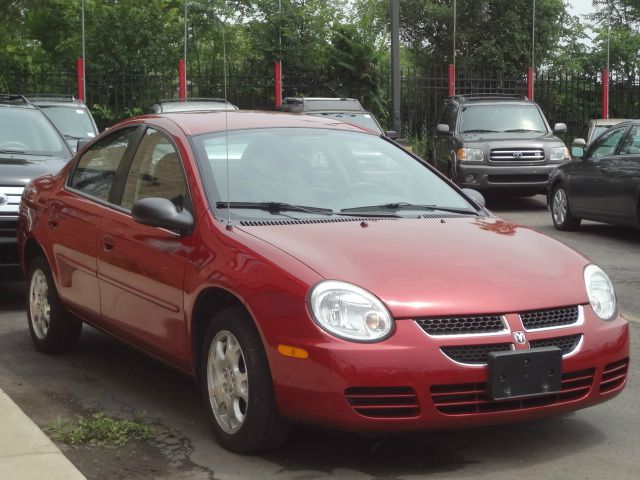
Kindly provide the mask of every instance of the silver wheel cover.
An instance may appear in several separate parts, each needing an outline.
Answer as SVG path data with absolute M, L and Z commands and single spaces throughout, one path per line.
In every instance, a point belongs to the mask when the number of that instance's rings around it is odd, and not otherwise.
M 228 434 L 234 434 L 241 428 L 246 417 L 248 406 L 248 396 L 249 392 L 248 377 L 244 355 L 237 339 L 230 331 L 222 330 L 216 334 L 210 347 L 207 360 L 207 390 L 211 407 L 218 425 Z
M 50 321 L 50 305 L 48 299 L 48 284 L 46 276 L 42 270 L 38 269 L 33 273 L 29 287 L 29 309 L 31 321 L 34 333 L 39 340 L 44 340 L 48 332 Z
M 565 222 L 567 216 L 568 210 L 568 202 L 566 194 L 563 188 L 558 188 L 554 193 L 552 209 L 553 218 L 556 224 L 561 225 Z

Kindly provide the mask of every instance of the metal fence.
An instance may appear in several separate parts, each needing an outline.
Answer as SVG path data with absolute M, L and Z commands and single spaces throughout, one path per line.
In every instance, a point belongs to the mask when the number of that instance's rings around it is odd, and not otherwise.
M 155 72 L 143 74 L 130 72 L 102 75 L 87 70 L 86 102 L 97 114 L 97 121 L 103 127 L 123 117 L 150 111 L 154 102 L 161 98 L 176 98 L 178 94 L 178 72 Z M 602 83 L 600 75 L 562 75 L 549 72 L 538 72 L 535 84 L 534 97 L 551 123 L 564 122 L 568 127 L 567 139 L 579 136 L 582 125 L 589 119 L 602 117 Z M 427 136 L 439 119 L 444 99 L 448 97 L 448 73 L 444 68 L 426 71 L 404 70 L 401 75 L 403 131 L 407 134 Z M 228 100 L 243 109 L 259 109 L 272 110 L 274 105 L 274 84 L 273 71 L 269 68 L 254 68 L 230 65 L 228 69 L 226 90 Z M 24 76 L 0 73 L 0 90 L 25 93 L 75 93 L 77 89 L 76 72 L 43 72 Z M 483 93 L 502 93 L 526 95 L 527 86 L 525 74 L 511 78 L 497 77 L 490 72 L 475 72 L 460 70 L 456 72 L 456 94 Z M 610 117 L 629 118 L 640 118 L 640 78 L 613 76 L 610 80 Z M 319 76 L 297 74 L 285 70 L 283 77 L 283 96 L 308 95 L 333 96 L 332 91 Z M 220 67 L 201 75 L 188 75 L 188 95 L 194 97 L 225 97 L 224 75 Z M 384 104 L 390 106 L 390 85 L 384 85 Z M 391 78 L 386 67 L 382 73 L 382 78 Z M 383 121 L 390 117 L 384 112 L 379 112 Z

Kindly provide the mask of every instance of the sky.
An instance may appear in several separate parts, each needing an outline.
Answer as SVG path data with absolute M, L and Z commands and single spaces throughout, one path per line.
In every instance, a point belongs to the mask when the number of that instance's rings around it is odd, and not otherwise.
M 592 0 L 567 0 L 567 2 L 572 8 L 572 13 L 575 15 L 580 15 L 593 13 L 594 10 L 592 4 Z

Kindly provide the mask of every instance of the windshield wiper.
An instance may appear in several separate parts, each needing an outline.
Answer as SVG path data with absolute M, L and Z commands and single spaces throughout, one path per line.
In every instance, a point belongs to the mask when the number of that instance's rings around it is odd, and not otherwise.
M 410 210 L 437 210 L 455 213 L 466 214 L 471 214 L 478 215 L 475 210 L 437 205 L 415 204 L 404 202 L 399 202 L 395 203 L 390 203 L 378 205 L 354 207 L 343 209 L 340 212 L 354 212 L 376 210 L 399 210 L 403 209 Z
M 52 154 L 42 153 L 36 153 L 28 152 L 24 150 L 10 149 L 0 149 L 0 154 L 22 155 L 27 156 L 32 156 L 49 157 L 53 156 Z
M 254 209 L 264 210 L 273 213 L 277 213 L 285 211 L 299 211 L 308 213 L 329 215 L 334 213 L 332 209 L 318 207 L 297 205 L 280 202 L 272 202 L 216 202 L 216 208 L 222 209 L 227 208 Z
M 461 132 L 463 133 L 499 133 L 495 130 L 483 129 L 469 129 L 471 130 L 465 130 Z
M 81 137 L 68 134 L 63 134 L 64 138 L 66 139 L 75 140 L 79 140 L 84 138 L 86 137 Z
M 516 129 L 510 129 L 504 130 L 504 132 L 511 133 L 533 132 L 544 133 L 544 132 L 539 130 L 533 129 L 518 128 Z

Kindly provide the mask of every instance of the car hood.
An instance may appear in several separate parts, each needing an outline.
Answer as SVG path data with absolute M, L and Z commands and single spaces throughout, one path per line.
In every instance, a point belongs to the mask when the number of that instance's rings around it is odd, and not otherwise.
M 68 161 L 68 159 L 48 157 L 42 157 L 26 158 L 21 156 L 13 155 L 0 154 L 0 179 L 3 185 L 8 185 L 25 186 L 34 178 L 47 174 L 57 173 Z
M 375 220 L 283 225 L 242 226 L 238 228 L 281 249 L 313 269 L 324 278 L 353 283 L 377 295 L 387 306 L 396 318 L 409 318 L 417 316 L 462 315 L 516 312 L 588 303 L 583 277 L 583 268 L 589 262 L 586 258 L 562 244 L 527 227 L 497 218 L 463 217 L 464 218 Z
M 522 146 L 524 142 L 531 143 L 531 147 L 547 145 L 554 146 L 549 144 L 560 144 L 564 145 L 561 139 L 553 134 L 536 132 L 514 132 L 510 133 L 502 132 L 486 132 L 484 133 L 464 133 L 460 134 L 461 140 L 466 143 L 471 142 L 485 142 L 487 143 L 500 142 L 500 146 L 510 147 L 511 146 Z

